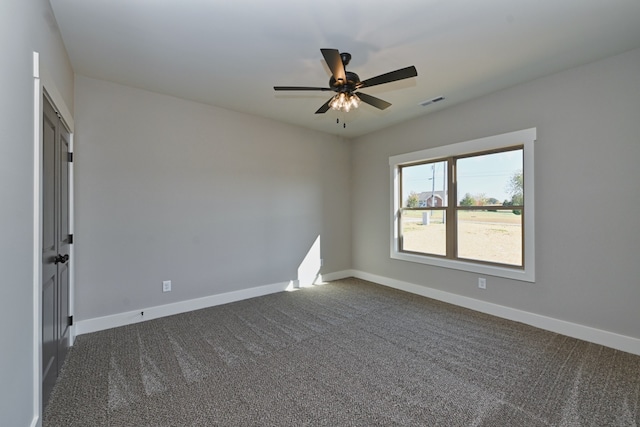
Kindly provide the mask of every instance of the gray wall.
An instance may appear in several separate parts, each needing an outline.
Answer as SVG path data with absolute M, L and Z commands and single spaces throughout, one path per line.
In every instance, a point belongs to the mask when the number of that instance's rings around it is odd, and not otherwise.
M 76 76 L 76 99 L 75 171 L 76 199 L 76 317 L 82 320 L 258 286 L 298 280 L 298 268 L 319 236 L 324 264 L 323 273 L 351 268 L 350 173 L 349 144 L 339 138 L 251 116 L 85 77 Z M 173 292 L 161 293 L 162 280 L 172 280 Z
M 0 234 L 4 243 L 0 248 L 0 262 L 2 273 L 2 296 L 0 300 L 0 342 L 2 346 L 0 353 L 0 424 L 8 426 L 29 426 L 38 410 L 34 406 L 34 380 L 38 375 L 33 370 L 33 361 L 37 351 L 33 344 L 34 317 L 33 264 L 33 173 L 33 72 L 32 51 L 40 51 L 40 60 L 45 65 L 69 108 L 73 108 L 73 75 L 48 2 L 44 0 L 3 0 L 0 4 L 0 51 L 3 59 L 0 69 L 0 144 L 2 151 L 0 158 L 0 198 L 3 202 L 0 208 Z
M 352 153 L 353 163 L 353 265 L 354 269 L 539 314 L 633 337 L 640 338 L 640 228 L 638 221 L 640 204 L 640 49 L 631 52 L 530 82 L 355 140 Z M 536 230 L 536 284 L 489 277 L 486 291 L 477 290 L 477 274 L 394 260 L 389 258 L 389 156 L 537 126 L 538 139 L 535 146 Z

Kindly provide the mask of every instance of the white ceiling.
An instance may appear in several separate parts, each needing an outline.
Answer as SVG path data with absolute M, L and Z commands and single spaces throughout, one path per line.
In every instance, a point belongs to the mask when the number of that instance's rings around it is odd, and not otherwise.
M 535 78 L 640 47 L 640 0 L 402 0 L 390 1 L 358 0 L 343 1 L 329 0 L 50 0 L 75 73 L 265 117 L 350 138 L 355 137 Z M 330 111 L 321 116 L 313 113 L 331 96 L 331 92 L 275 92 L 272 86 L 328 86 L 330 75 L 319 48 L 333 48 L 353 54 L 348 70 L 358 73 L 362 80 L 414 64 L 419 72 L 417 77 L 362 90 L 394 104 L 382 112 L 366 104 L 345 115 Z M 423 108 L 420 102 L 442 95 L 446 100 Z M 346 129 L 335 123 L 338 117 L 347 121 Z

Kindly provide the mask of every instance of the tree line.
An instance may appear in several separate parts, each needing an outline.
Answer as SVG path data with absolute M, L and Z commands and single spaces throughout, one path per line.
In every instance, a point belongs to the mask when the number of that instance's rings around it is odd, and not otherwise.
M 521 170 L 514 173 L 510 178 L 507 184 L 506 192 L 511 196 L 511 199 L 506 199 L 502 202 L 502 206 L 523 206 L 524 202 L 524 188 L 523 173 Z M 473 194 L 467 192 L 459 202 L 459 206 L 493 206 L 500 205 L 500 201 L 493 197 L 487 197 L 485 193 Z M 416 192 L 412 191 L 407 198 L 405 206 L 409 208 L 415 208 L 419 206 L 419 196 Z M 522 212 L 518 209 L 514 209 L 513 213 L 518 215 Z

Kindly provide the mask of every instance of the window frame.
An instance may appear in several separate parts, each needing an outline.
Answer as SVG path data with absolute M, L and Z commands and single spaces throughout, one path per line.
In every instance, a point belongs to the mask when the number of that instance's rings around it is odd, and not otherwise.
M 534 144 L 537 132 L 535 128 L 522 130 L 408 153 L 389 157 L 391 192 L 390 257 L 394 259 L 495 276 L 530 282 L 535 282 L 535 244 L 534 221 L 535 217 L 534 160 Z M 522 218 L 523 248 L 523 266 L 509 266 L 505 264 L 496 264 L 480 260 L 454 259 L 441 256 L 400 250 L 400 224 L 402 204 L 400 168 L 415 164 L 478 155 L 512 148 L 521 145 L 523 153 L 524 207 Z M 448 206 L 454 201 L 453 211 L 466 210 L 459 207 L 455 187 L 447 189 L 450 194 Z M 447 246 L 455 244 L 454 237 L 447 233 Z M 425 211 L 442 209 L 440 208 L 418 208 Z M 454 166 L 449 161 L 449 174 Z M 447 221 L 455 221 L 455 218 L 447 218 Z

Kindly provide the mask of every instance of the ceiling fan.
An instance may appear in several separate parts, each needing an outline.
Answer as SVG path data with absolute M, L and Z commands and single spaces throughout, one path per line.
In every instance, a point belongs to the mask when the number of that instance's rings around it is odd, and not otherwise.
M 403 68 L 361 81 L 358 75 L 345 69 L 351 59 L 351 54 L 344 52 L 340 53 L 337 49 L 321 49 L 322 54 L 332 74 L 328 87 L 273 86 L 275 91 L 332 91 L 337 93 L 318 109 L 314 114 L 323 114 L 331 108 L 347 112 L 358 107 L 360 100 L 381 110 L 388 108 L 392 104 L 378 98 L 361 92 L 355 92 L 360 89 L 405 79 L 417 76 L 417 71 L 415 66 Z

